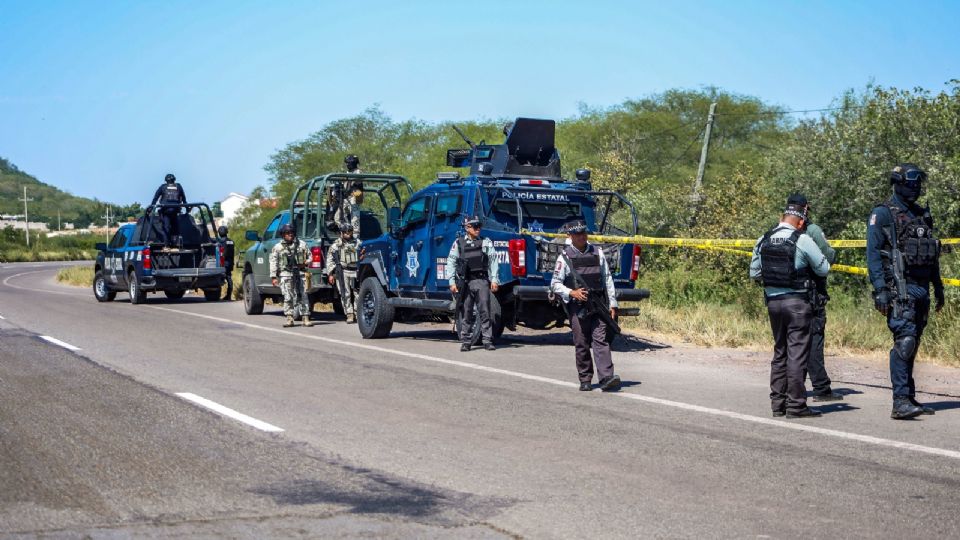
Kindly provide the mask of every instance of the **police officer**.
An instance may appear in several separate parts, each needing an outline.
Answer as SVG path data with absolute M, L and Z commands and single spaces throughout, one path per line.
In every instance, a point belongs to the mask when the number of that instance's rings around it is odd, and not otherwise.
M 186 203 L 185 193 L 181 185 L 177 182 L 174 174 L 167 174 L 162 185 L 156 191 L 150 206 L 156 205 L 159 201 L 162 205 L 178 205 Z M 161 218 L 163 225 L 162 231 L 163 243 L 169 244 L 179 232 L 179 225 L 177 221 L 177 217 L 180 212 L 180 208 L 166 207 L 161 206 L 158 213 Z
M 286 320 L 283 327 L 294 327 L 294 319 L 298 311 L 302 319 L 302 324 L 306 327 L 314 326 L 309 317 L 311 309 L 304 285 L 303 273 L 309 256 L 309 252 L 305 243 L 296 237 L 294 229 L 290 224 L 285 224 L 278 229 L 283 240 L 275 245 L 271 251 L 269 260 L 271 280 L 274 287 L 280 286 L 283 296 L 283 310 Z
M 838 401 L 843 399 L 842 395 L 834 393 L 831 387 L 832 383 L 826 371 L 824 354 L 826 315 L 826 305 L 829 300 L 826 278 L 815 278 L 816 286 L 816 295 L 813 305 L 813 318 L 811 330 L 811 348 L 808 360 L 808 371 L 813 391 L 812 399 L 816 402 Z M 835 262 L 836 252 L 829 244 L 821 227 L 813 222 L 806 221 L 804 231 L 816 244 L 831 265 Z M 807 204 L 808 220 L 810 219 L 810 208 Z
M 344 162 L 347 173 L 361 173 L 359 166 L 360 162 L 357 156 L 352 154 L 345 157 Z
M 360 241 L 353 238 L 353 226 L 349 223 L 343 223 L 339 225 L 340 235 L 329 248 L 326 260 L 326 268 L 329 284 L 334 285 L 338 288 L 342 306 L 348 323 L 356 323 L 356 298 L 355 291 L 357 266 L 360 250 Z M 340 267 L 341 275 L 336 274 L 338 262 Z
M 346 223 L 350 223 L 354 234 L 358 239 L 360 236 L 360 206 L 363 202 L 363 182 L 357 181 L 352 183 L 349 189 L 349 196 L 345 197 L 335 215 L 335 219 L 339 224 Z
M 807 407 L 805 385 L 807 365 L 811 343 L 811 325 L 814 313 L 815 277 L 826 277 L 830 264 L 812 238 L 802 232 L 807 216 L 807 201 L 803 195 L 796 194 L 789 197 L 780 223 L 761 237 L 754 247 L 749 277 L 762 283 L 774 340 L 774 353 L 771 365 L 770 392 L 772 414 L 776 417 L 800 418 L 821 416 L 820 412 Z
M 940 241 L 936 238 L 929 207 L 920 207 L 916 202 L 928 175 L 916 165 L 906 163 L 895 166 L 889 177 L 894 192 L 890 199 L 874 208 L 868 220 L 866 253 L 869 277 L 874 289 L 875 308 L 887 317 L 887 324 L 893 336 L 894 344 L 889 354 L 890 372 L 893 394 L 892 419 L 912 418 L 922 414 L 934 414 L 934 409 L 917 402 L 913 368 L 921 336 L 927 323 L 930 305 L 929 288 L 933 285 L 937 312 L 944 306 L 944 292 L 939 263 Z M 898 293 L 898 281 L 905 294 L 902 299 Z M 901 268 L 902 272 L 896 271 L 895 265 Z
M 224 266 L 226 273 L 227 289 L 224 300 L 229 300 L 232 298 L 233 286 L 233 274 L 235 255 L 235 245 L 233 240 L 228 237 L 228 226 L 222 225 L 217 230 L 218 236 L 218 240 L 222 245 L 224 262 Z
M 611 319 L 615 319 L 618 307 L 614 283 L 605 257 L 601 248 L 588 242 L 586 223 L 580 219 L 564 225 L 569 240 L 557 260 L 550 287 L 552 292 L 560 296 L 565 305 L 574 340 L 576 365 L 578 371 L 581 391 L 591 391 L 595 362 L 601 391 L 615 391 L 621 387 L 621 378 L 615 374 L 610 347 L 610 329 L 597 313 L 590 310 L 585 303 L 592 294 L 603 298 L 603 304 L 609 311 Z M 577 287 L 573 271 L 581 276 L 587 287 Z
M 478 215 L 464 219 L 465 234 L 454 241 L 449 252 L 445 268 L 452 273 L 450 280 L 450 290 L 454 295 L 465 294 L 458 315 L 460 322 L 461 351 L 470 351 L 473 337 L 471 332 L 474 322 L 474 305 L 481 319 L 479 324 L 483 346 L 487 350 L 494 350 L 492 321 L 490 315 L 490 292 L 496 293 L 500 286 L 497 255 L 491 240 L 480 236 L 481 228 L 481 220 Z M 455 269 L 461 259 L 464 269 L 466 290 L 459 291 Z

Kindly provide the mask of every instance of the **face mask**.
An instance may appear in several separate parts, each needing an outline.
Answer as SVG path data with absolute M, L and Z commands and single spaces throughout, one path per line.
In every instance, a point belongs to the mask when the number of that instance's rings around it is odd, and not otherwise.
M 894 189 L 897 196 L 906 202 L 911 203 L 915 202 L 919 197 L 921 193 L 921 185 L 918 183 L 911 183 L 897 184 L 895 184 Z

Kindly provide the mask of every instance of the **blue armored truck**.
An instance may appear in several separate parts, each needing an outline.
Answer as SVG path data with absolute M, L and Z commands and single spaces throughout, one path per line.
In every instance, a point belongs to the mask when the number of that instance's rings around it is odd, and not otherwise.
M 562 325 L 567 317 L 560 301 L 548 290 L 553 270 L 565 240 L 547 238 L 536 233 L 558 232 L 566 222 L 582 218 L 595 234 L 636 235 L 636 213 L 630 202 L 616 192 L 592 190 L 588 170 L 579 170 L 573 179 L 562 178 L 559 153 L 554 145 L 555 122 L 519 117 L 507 132 L 504 144 L 474 144 L 464 135 L 470 148 L 447 151 L 447 166 L 470 169 L 464 177 L 458 172 L 439 172 L 436 182 L 410 196 L 402 210 L 398 206 L 388 210 L 388 233 L 363 242 L 363 255 L 358 268 L 358 327 L 364 339 L 388 337 L 394 321 L 434 320 L 453 317 L 455 304 L 447 284 L 455 269 L 446 267 L 447 256 L 456 237 L 463 234 L 464 215 L 483 215 L 483 235 L 493 241 L 499 263 L 500 290 L 492 298 L 491 313 L 495 337 L 500 337 L 505 327 L 515 331 L 517 324 L 540 330 Z M 613 274 L 618 301 L 637 301 L 649 296 L 649 291 L 635 288 L 641 257 L 640 245 L 601 244 Z M 479 341 L 477 328 L 465 329 Z M 622 310 L 620 315 L 636 315 L 636 310 Z
M 95 264 L 93 290 L 95 298 L 101 302 L 113 301 L 118 291 L 128 292 L 132 304 L 145 303 L 148 293 L 163 292 L 169 299 L 180 299 L 188 290 L 201 289 L 207 301 L 219 300 L 225 276 L 222 244 L 218 243 L 212 213 L 205 203 L 188 203 L 182 204 L 150 206 L 136 222 L 122 225 L 109 242 L 97 244 L 98 255 Z M 166 211 L 175 224 L 176 235 L 168 237 L 162 229 L 163 221 L 158 214 L 161 210 Z

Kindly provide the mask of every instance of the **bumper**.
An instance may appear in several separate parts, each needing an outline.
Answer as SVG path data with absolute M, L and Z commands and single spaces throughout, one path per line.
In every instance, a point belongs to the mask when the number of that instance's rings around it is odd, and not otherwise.
M 175 269 L 158 269 L 153 271 L 151 276 L 145 276 L 141 281 L 141 287 L 145 290 L 151 290 L 213 288 L 222 286 L 226 279 L 226 274 L 223 268 L 179 268 Z
M 548 286 L 519 285 L 513 289 L 513 294 L 522 300 L 547 300 L 550 294 L 550 290 Z M 618 301 L 634 302 L 649 298 L 651 292 L 646 289 L 632 289 L 618 288 L 616 291 L 616 297 Z

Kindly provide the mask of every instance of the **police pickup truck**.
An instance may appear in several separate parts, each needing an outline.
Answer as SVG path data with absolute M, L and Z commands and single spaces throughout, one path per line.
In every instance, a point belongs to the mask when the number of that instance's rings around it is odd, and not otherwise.
M 282 240 L 278 231 L 284 224 L 292 224 L 298 237 L 306 243 L 310 252 L 310 260 L 306 262 L 309 284 L 306 288 L 311 308 L 317 303 L 331 303 L 335 312 L 343 316 L 343 310 L 336 288 L 328 284 L 324 261 L 328 249 L 340 233 L 334 216 L 355 183 L 363 184 L 363 199 L 359 206 L 360 240 L 380 237 L 387 226 L 388 214 L 399 215 L 400 206 L 413 192 L 410 184 L 403 176 L 354 173 L 336 173 L 316 177 L 300 186 L 291 199 L 289 208 L 276 213 L 263 232 L 245 231 L 245 239 L 255 243 L 243 254 L 242 279 L 244 306 L 248 316 L 263 313 L 265 300 L 282 301 L 281 289 L 272 285 L 269 273 L 269 255 L 274 246 Z
M 412 195 L 401 213 L 390 215 L 389 233 L 363 242 L 363 255 L 358 268 L 358 326 L 363 338 L 387 337 L 395 320 L 434 319 L 453 316 L 455 304 L 448 286 L 455 269 L 446 267 L 447 254 L 458 235 L 463 235 L 463 216 L 484 215 L 482 235 L 492 240 L 497 253 L 501 288 L 490 300 L 495 338 L 507 327 L 515 331 L 517 323 L 537 330 L 564 324 L 566 316 L 560 301 L 549 290 L 552 273 L 565 240 L 551 240 L 536 233 L 559 231 L 566 222 L 582 218 L 595 233 L 633 236 L 637 227 L 636 214 L 630 202 L 616 192 L 592 190 L 587 169 L 577 171 L 576 180 L 569 181 L 561 177 L 559 153 L 554 146 L 554 121 L 518 118 L 501 145 L 474 144 L 464 136 L 471 148 L 449 150 L 446 163 L 452 167 L 470 167 L 469 175 L 462 178 L 458 172 L 438 174 L 436 182 Z M 638 245 L 601 244 L 613 275 L 618 300 L 636 301 L 649 296 L 649 291 L 635 288 L 642 251 Z M 479 339 L 479 317 L 470 331 L 475 341 Z M 635 310 L 621 310 L 620 315 L 637 315 Z
M 147 293 L 162 292 L 170 299 L 181 299 L 188 290 L 201 289 L 207 301 L 219 300 L 225 274 L 222 245 L 217 242 L 212 213 L 206 204 L 198 203 L 150 206 L 135 223 L 122 224 L 109 243 L 98 243 L 93 290 L 96 299 L 101 302 L 113 301 L 118 291 L 128 292 L 132 305 L 145 302 Z M 174 220 L 177 234 L 168 242 L 160 241 L 167 236 L 162 232 L 163 220 L 158 213 L 162 209 L 168 214 L 170 224 Z

